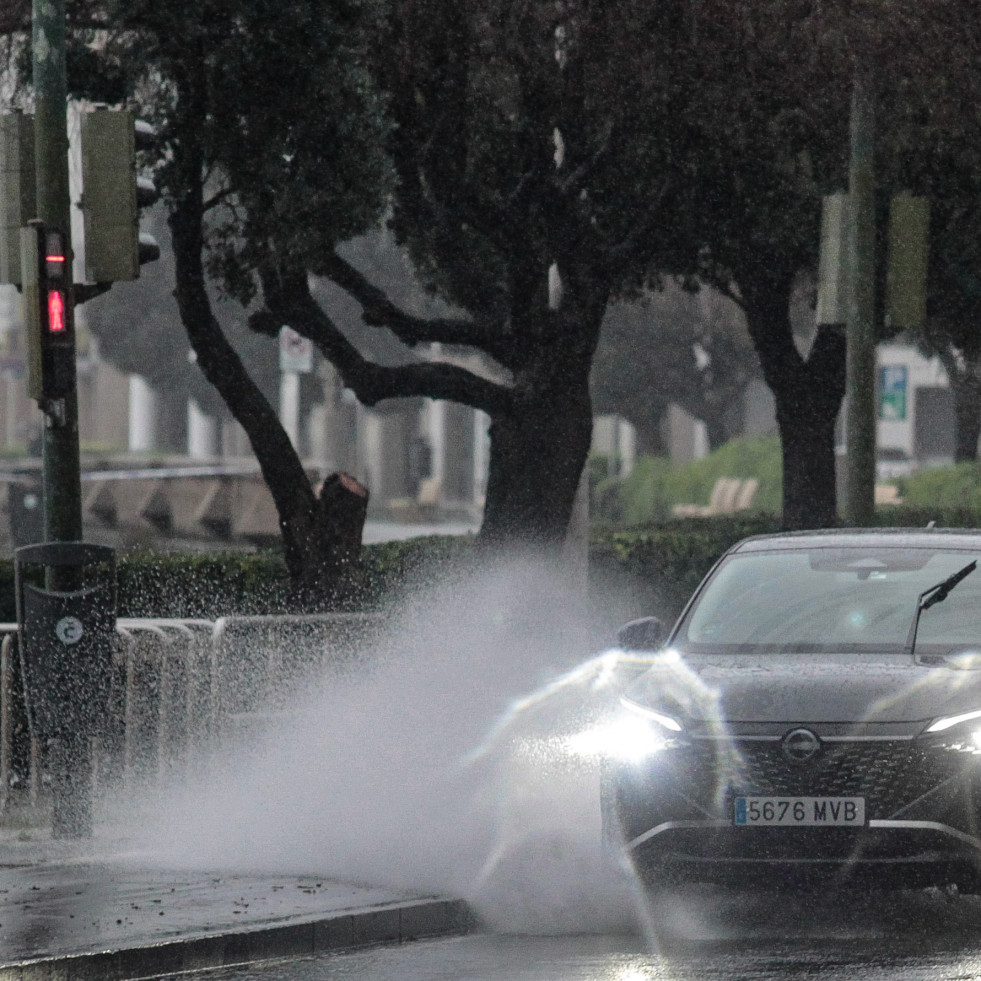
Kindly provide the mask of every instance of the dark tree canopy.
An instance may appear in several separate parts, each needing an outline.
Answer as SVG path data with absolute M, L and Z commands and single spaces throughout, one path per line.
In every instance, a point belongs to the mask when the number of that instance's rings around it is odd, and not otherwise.
M 743 430 L 742 398 L 751 380 L 759 376 L 758 363 L 740 309 L 731 301 L 706 285 L 690 290 L 668 278 L 662 288 L 631 299 L 612 303 L 608 309 L 592 371 L 592 389 L 596 411 L 617 414 L 629 420 L 637 429 L 641 453 L 663 453 L 660 430 L 668 404 L 675 403 L 706 424 L 710 448 L 714 449 Z
M 286 1 L 117 0 L 110 8 L 79 0 L 72 11 L 79 29 L 108 28 L 98 36 L 79 33 L 78 90 L 119 92 L 120 78 L 158 123 L 167 157 L 158 174 L 171 215 L 178 308 L 201 369 L 249 434 L 279 509 L 291 568 L 314 579 L 325 544 L 322 509 L 271 407 L 219 327 L 206 283 L 209 275 L 249 310 L 252 329 L 270 335 L 285 321 L 310 336 L 365 405 L 409 395 L 455 400 L 491 415 L 492 458 L 482 541 L 557 544 L 564 534 L 591 435 L 589 372 L 609 302 L 670 274 L 710 283 L 742 307 L 764 377 L 774 394 L 784 453 L 785 523 L 793 527 L 834 522 L 833 428 L 843 390 L 844 340 L 833 330 L 821 330 L 803 353 L 794 341 L 789 302 L 801 271 L 815 265 L 821 194 L 846 180 L 849 79 L 859 63 L 890 79 L 885 104 L 895 109 L 879 140 L 891 150 L 885 178 L 922 184 L 936 159 L 962 161 L 962 150 L 947 152 L 944 132 L 970 145 L 958 85 L 977 75 L 977 27 L 964 0 L 925 0 L 921 3 L 699 0 L 590 2 L 411 0 Z M 459 316 L 423 317 L 408 313 L 338 252 L 337 245 L 385 216 L 429 286 L 464 312 Z M 381 364 L 367 357 L 335 324 L 311 293 L 310 275 L 329 278 L 360 304 L 366 325 L 388 329 L 423 356 L 403 364 Z M 472 370 L 434 355 L 436 344 L 480 352 L 490 371 Z

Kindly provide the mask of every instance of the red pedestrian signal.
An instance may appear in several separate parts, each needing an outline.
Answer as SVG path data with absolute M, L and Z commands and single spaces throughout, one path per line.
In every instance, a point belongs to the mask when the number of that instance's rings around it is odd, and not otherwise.
M 65 397 L 75 389 L 75 347 L 71 301 L 71 271 L 67 237 L 57 229 L 45 228 L 41 222 L 32 222 L 29 228 L 22 229 L 21 267 L 24 272 L 23 288 L 25 299 L 29 362 L 28 391 L 47 413 L 47 404 Z
M 64 334 L 67 329 L 64 296 L 60 290 L 48 290 L 48 316 L 47 329 L 50 334 Z

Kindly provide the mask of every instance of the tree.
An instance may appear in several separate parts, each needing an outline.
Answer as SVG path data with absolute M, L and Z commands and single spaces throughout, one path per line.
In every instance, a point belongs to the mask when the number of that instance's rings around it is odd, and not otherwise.
M 226 409 L 220 396 L 198 371 L 188 369 L 194 355 L 184 331 L 174 328 L 181 322 L 174 294 L 174 255 L 166 222 L 166 210 L 159 205 L 142 224 L 161 245 L 161 259 L 142 268 L 139 280 L 115 284 L 110 291 L 87 302 L 84 308 L 85 325 L 99 342 L 99 355 L 121 372 L 139 374 L 161 397 L 163 443 L 176 451 L 186 444 L 186 409 L 189 398 L 210 415 L 221 418 Z M 278 351 L 271 343 L 248 330 L 242 310 L 236 302 L 216 296 L 212 288 L 212 306 L 226 336 L 252 374 L 267 399 L 275 399 L 279 384 Z
M 308 247 L 312 228 L 286 243 L 260 201 L 250 197 L 241 238 L 266 251 L 257 266 L 267 309 L 251 321 L 260 331 L 286 320 L 315 340 L 362 402 L 415 395 L 454 400 L 482 409 L 491 417 L 491 461 L 481 541 L 491 546 L 520 543 L 554 548 L 563 539 L 591 436 L 590 367 L 607 301 L 632 272 L 636 278 L 653 253 L 667 167 L 641 173 L 639 161 L 663 154 L 660 134 L 638 126 L 638 115 L 659 112 L 650 89 L 637 85 L 648 54 L 635 38 L 658 38 L 664 15 L 637 1 L 613 5 L 477 4 L 440 0 L 393 3 L 391 48 L 384 53 L 394 126 L 389 146 L 398 176 L 392 224 L 430 286 L 466 312 L 468 317 L 428 319 L 409 316 L 334 251 Z M 365 322 L 390 329 L 409 346 L 438 344 L 478 352 L 492 365 L 480 374 L 438 359 L 391 368 L 362 357 L 308 294 L 307 273 L 330 277 L 361 303 Z M 664 128 L 672 120 L 662 109 Z
M 328 172 L 339 161 L 358 162 L 356 152 L 331 157 L 325 182 L 319 148 L 351 141 L 351 124 L 367 107 L 344 105 L 317 120 L 263 109 L 310 92 L 305 59 L 280 65 L 299 40 L 259 3 L 230 18 L 207 8 L 194 12 L 187 44 L 164 39 L 171 8 L 138 11 L 140 26 L 155 37 L 150 64 L 164 65 L 164 122 L 174 157 L 162 175 L 170 183 L 179 304 L 200 364 L 259 449 L 268 441 L 268 475 L 282 515 L 293 514 L 290 495 L 276 490 L 271 414 L 249 399 L 207 318 L 201 248 L 211 247 L 210 268 L 243 303 L 251 301 L 257 274 L 266 308 L 251 317 L 253 328 L 272 334 L 284 321 L 309 334 L 364 403 L 409 395 L 456 399 L 491 415 L 491 467 L 481 539 L 494 545 L 517 540 L 555 545 L 564 534 L 590 437 L 589 370 L 609 298 L 663 269 L 700 273 L 743 303 L 768 382 L 775 389 L 788 469 L 789 524 L 800 524 L 818 488 L 818 524 L 833 518 L 833 476 L 815 445 L 830 450 L 841 342 L 821 334 L 809 361 L 797 355 L 787 327 L 790 290 L 799 268 L 814 258 L 817 196 L 794 162 L 802 128 L 787 106 L 794 96 L 762 53 L 751 64 L 767 70 L 733 95 L 731 70 L 749 56 L 733 42 L 717 9 L 703 24 L 683 0 L 654 9 L 636 0 L 601 6 L 580 2 L 557 8 L 545 3 L 483 5 L 427 0 L 394 3 L 389 44 L 380 65 L 395 125 L 387 144 L 398 175 L 392 224 L 431 286 L 470 314 L 465 319 L 409 317 L 335 253 L 343 234 L 331 217 L 351 211 L 334 199 L 363 172 Z M 481 375 L 438 360 L 383 367 L 365 358 L 312 300 L 307 279 L 309 273 L 331 277 L 362 304 L 366 322 L 387 327 L 410 346 L 438 343 L 480 350 L 499 370 Z M 202 183 L 213 167 L 219 185 L 206 206 Z M 760 149 L 752 135 L 768 125 L 775 138 Z
M 819 330 L 809 350 L 798 347 L 791 319 L 791 302 L 800 273 L 816 264 L 821 184 L 836 178 L 847 139 L 843 127 L 847 95 L 826 70 L 822 28 L 806 5 L 771 4 L 764 1 L 748 5 L 709 4 L 691 8 L 690 30 L 679 39 L 676 60 L 698 64 L 699 80 L 689 91 L 685 108 L 690 129 L 685 151 L 693 174 L 667 220 L 676 228 L 674 247 L 664 260 L 669 267 L 710 284 L 741 307 L 765 380 L 774 397 L 783 453 L 783 524 L 790 528 L 830 525 L 836 522 L 834 467 L 834 426 L 844 389 L 844 338 L 837 331 Z
M 368 492 L 344 474 L 326 481 L 319 492 L 313 487 L 274 410 L 219 327 L 206 286 L 209 268 L 243 304 L 252 297 L 248 269 L 237 260 L 243 208 L 252 208 L 277 229 L 279 241 L 289 247 L 300 228 L 323 250 L 376 223 L 385 202 L 389 174 L 381 143 L 386 130 L 382 99 L 364 64 L 377 19 L 377 5 L 369 0 L 334 7 L 311 0 L 297 0 L 285 11 L 282 4 L 256 0 L 229 11 L 225 3 L 185 5 L 181 31 L 174 32 L 174 12 L 165 5 L 136 11 L 147 54 L 165 83 L 155 88 L 160 128 L 170 155 L 159 176 L 167 195 L 176 266 L 176 300 L 200 368 L 249 437 L 279 515 L 287 564 L 300 592 L 313 603 L 338 590 L 359 548 Z
M 834 427 L 844 391 L 845 337 L 832 325 L 821 326 L 808 349 L 795 343 L 788 309 L 799 273 L 815 267 L 820 194 L 847 184 L 849 83 L 856 64 L 872 66 L 882 81 L 878 145 L 882 183 L 898 187 L 915 186 L 938 161 L 940 174 L 947 173 L 945 146 L 952 132 L 975 132 L 976 123 L 964 109 L 978 85 L 978 29 L 970 6 L 955 0 L 932 0 L 925 4 L 818 4 L 763 0 L 746 5 L 720 2 L 690 5 L 690 29 L 675 54 L 680 62 L 698 65 L 698 78 L 685 105 L 692 131 L 687 146 L 689 177 L 680 207 L 667 218 L 677 230 L 677 249 L 667 267 L 701 277 L 742 305 L 765 379 L 773 394 L 783 453 L 784 498 L 783 523 L 790 528 L 835 524 Z
M 978 441 L 981 434 L 981 254 L 978 249 L 979 214 L 978 201 L 981 194 L 981 159 L 977 150 L 980 133 L 976 114 L 960 112 L 962 106 L 973 105 L 981 94 L 981 32 L 971 17 L 958 26 L 959 43 L 949 49 L 946 70 L 926 88 L 933 102 L 930 115 L 924 115 L 918 99 L 905 88 L 890 94 L 889 107 L 901 123 L 887 179 L 893 188 L 908 188 L 930 199 L 930 257 L 928 273 L 926 322 L 916 336 L 926 353 L 938 356 L 947 374 L 954 397 L 955 411 L 955 461 L 977 460 Z M 942 27 L 954 28 L 941 20 Z
M 302 602 L 321 603 L 342 590 L 359 546 L 367 491 L 342 474 L 314 489 L 270 402 L 219 324 L 207 280 L 215 276 L 237 299 L 249 299 L 248 275 L 230 263 L 244 199 L 232 179 L 251 180 L 278 216 L 284 242 L 291 223 L 316 212 L 318 242 L 332 245 L 376 224 L 385 206 L 390 176 L 382 142 L 387 128 L 382 97 L 366 67 L 369 42 L 377 37 L 379 5 L 372 0 L 350 0 L 342 5 L 323 5 L 318 0 L 215 2 L 120 0 L 109 7 L 98 0 L 80 0 L 71 9 L 73 47 L 69 53 L 69 77 L 74 93 L 111 102 L 134 95 L 157 125 L 163 162 L 155 175 L 168 210 L 173 245 L 176 304 L 199 368 L 247 433 L 279 513 L 286 561 Z
M 119 60 L 147 66 L 145 89 L 157 107 L 170 157 L 161 174 L 172 210 L 179 306 L 200 365 L 250 435 L 281 515 L 291 569 L 316 568 L 324 547 L 320 508 L 278 423 L 216 325 L 205 285 L 208 271 L 244 304 L 262 300 L 249 323 L 269 335 L 287 321 L 312 337 L 364 403 L 413 395 L 452 399 L 486 410 L 492 418 L 492 458 L 482 542 L 555 544 L 563 537 L 590 436 L 589 371 L 608 301 L 666 272 L 701 278 L 740 303 L 776 405 L 784 452 L 785 525 L 796 527 L 834 522 L 833 429 L 843 387 L 844 338 L 825 328 L 805 352 L 794 341 L 788 309 L 798 274 L 815 263 L 820 190 L 843 179 L 849 77 L 855 57 L 897 64 L 896 50 L 940 12 L 955 18 L 956 0 L 930 0 L 912 13 L 899 5 L 815 5 L 777 0 L 597 4 L 588 2 L 393 0 L 389 15 L 368 0 L 330 9 L 295 0 L 288 11 L 258 0 L 227 5 L 120 2 Z M 396 173 L 390 222 L 430 287 L 467 312 L 465 317 L 411 317 L 338 254 L 336 244 L 373 222 L 389 202 L 384 147 Z M 479 372 L 433 356 L 403 365 L 379 365 L 364 355 L 312 299 L 309 274 L 329 277 L 360 302 L 366 324 L 387 328 L 411 347 L 458 346 L 483 353 L 492 368 Z
M 742 432 L 742 397 L 750 381 L 758 375 L 758 363 L 740 311 L 732 302 L 707 286 L 686 289 L 669 279 L 662 288 L 634 300 L 615 301 L 608 309 L 594 363 L 592 381 L 594 403 L 599 411 L 618 414 L 629 420 L 637 430 L 642 453 L 661 453 L 660 427 L 664 411 L 673 402 L 706 424 L 709 445 L 712 450 Z

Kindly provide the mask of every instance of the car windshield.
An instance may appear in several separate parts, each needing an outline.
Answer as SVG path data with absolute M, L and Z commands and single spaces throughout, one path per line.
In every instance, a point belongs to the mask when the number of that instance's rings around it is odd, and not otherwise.
M 873 652 L 901 650 L 906 643 L 919 595 L 960 570 L 976 556 L 966 551 L 945 551 L 921 548 L 853 548 L 849 547 L 733 554 L 720 566 L 681 625 L 676 644 L 691 652 L 735 651 L 740 652 L 814 651 Z M 981 644 L 981 574 L 967 575 L 945 599 L 921 613 L 916 650 L 961 648 Z

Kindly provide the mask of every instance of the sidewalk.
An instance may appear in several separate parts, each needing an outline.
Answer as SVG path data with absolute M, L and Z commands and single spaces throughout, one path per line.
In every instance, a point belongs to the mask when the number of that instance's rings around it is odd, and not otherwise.
M 466 932 L 475 925 L 465 903 L 444 897 L 419 895 L 306 875 L 261 875 L 185 872 L 154 869 L 134 855 L 94 859 L 83 842 L 22 842 L 8 835 L 0 839 L 0 981 L 125 979 L 148 978 L 184 971 L 301 956 L 367 945 Z

